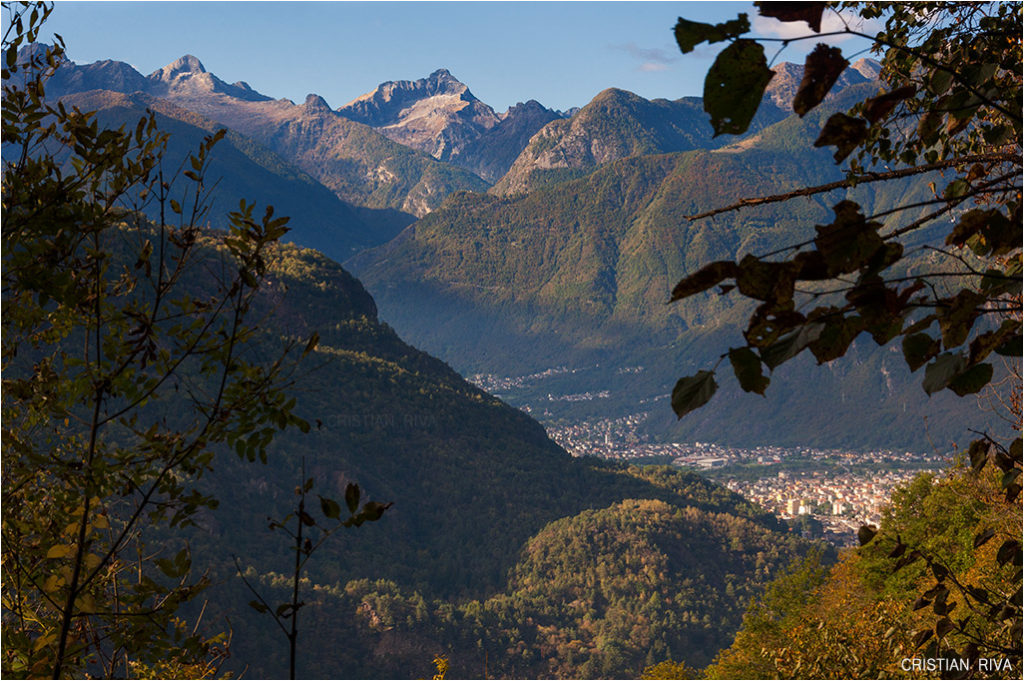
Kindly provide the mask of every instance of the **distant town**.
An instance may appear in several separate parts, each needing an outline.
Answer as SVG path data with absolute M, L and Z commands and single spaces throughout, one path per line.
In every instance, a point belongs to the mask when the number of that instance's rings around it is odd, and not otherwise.
M 573 456 L 591 456 L 626 462 L 665 463 L 700 472 L 812 536 L 822 537 L 839 546 L 855 543 L 858 528 L 863 524 L 878 524 L 894 488 L 907 484 L 920 474 L 945 469 L 951 460 L 945 455 L 890 451 L 857 452 L 799 447 L 762 446 L 753 448 L 740 448 L 700 442 L 652 442 L 641 427 L 651 414 L 643 411 L 617 418 L 595 419 L 569 425 L 546 424 L 548 435 Z M 559 367 L 521 377 L 500 377 L 483 373 L 469 379 L 483 389 L 502 397 L 521 388 L 534 387 L 545 379 L 577 373 L 578 369 Z M 607 398 L 607 391 L 597 390 L 589 392 L 546 395 L 542 402 L 569 402 Z M 519 407 L 545 422 L 547 414 L 543 406 L 523 404 Z M 643 367 L 630 367 L 631 372 L 643 371 Z
M 863 524 L 877 524 L 894 488 L 908 483 L 921 473 L 941 470 L 949 464 L 948 456 L 890 451 L 855 452 L 804 447 L 789 448 L 770 446 L 751 448 L 728 447 L 710 443 L 655 443 L 646 441 L 638 427 L 650 416 L 648 411 L 614 419 L 601 419 L 568 426 L 548 427 L 548 435 L 573 456 L 594 456 L 613 460 L 645 462 L 660 461 L 698 472 L 717 481 L 784 520 L 795 520 L 811 534 L 825 538 L 838 545 L 854 543 L 858 528 Z

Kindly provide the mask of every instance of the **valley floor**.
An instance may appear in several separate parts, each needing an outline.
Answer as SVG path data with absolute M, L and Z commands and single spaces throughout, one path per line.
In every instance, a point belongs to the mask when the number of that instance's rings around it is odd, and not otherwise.
M 795 524 L 806 536 L 826 539 L 837 546 L 855 545 L 858 529 L 863 524 L 878 524 L 894 489 L 910 483 L 919 473 L 943 470 L 952 462 L 949 454 L 902 451 L 858 451 L 765 445 L 751 448 L 735 447 L 705 442 L 657 442 L 644 427 L 651 417 L 652 399 L 636 405 L 639 411 L 618 416 L 574 419 L 552 411 L 551 404 L 593 402 L 607 399 L 609 391 L 600 389 L 568 393 L 544 392 L 542 384 L 552 379 L 568 377 L 586 370 L 557 367 L 527 376 L 511 377 L 478 374 L 469 378 L 477 385 L 515 404 L 544 424 L 549 436 L 573 456 L 589 456 L 633 463 L 670 464 L 699 473 L 722 484 L 780 518 Z

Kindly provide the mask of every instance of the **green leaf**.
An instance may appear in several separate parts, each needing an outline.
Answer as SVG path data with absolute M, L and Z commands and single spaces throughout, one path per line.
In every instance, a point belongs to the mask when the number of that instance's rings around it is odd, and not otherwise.
M 993 375 L 993 365 L 984 363 L 971 366 L 969 369 L 963 372 L 950 381 L 947 387 L 960 397 L 970 394 L 974 394 L 978 392 L 986 385 L 990 382 Z
M 370 501 L 365 504 L 358 516 L 359 521 L 368 521 L 372 522 L 380 519 L 385 511 L 393 506 L 392 502 L 384 504 L 374 501 Z
M 752 40 L 738 39 L 719 54 L 706 76 L 704 87 L 704 108 L 710 115 L 715 138 L 721 134 L 740 134 L 746 131 L 757 110 L 766 87 L 774 74 L 768 67 L 762 46 Z
M 993 351 L 997 352 L 1007 344 L 1015 339 L 1020 340 L 1020 322 L 1011 319 L 1006 321 L 997 329 L 977 335 L 970 343 L 969 361 L 973 364 L 977 363 L 984 359 Z
M 739 14 L 737 19 L 714 25 L 679 18 L 674 30 L 677 43 L 682 53 L 686 54 L 692 51 L 701 42 L 715 43 L 736 38 L 750 30 L 750 25 L 746 14 Z
M 673 409 L 679 418 L 706 404 L 717 390 L 717 384 L 714 379 L 714 372 L 702 370 L 693 376 L 679 379 L 672 392 L 671 404 Z
M 1005 343 L 995 349 L 996 353 L 1003 356 L 1020 357 L 1024 352 L 1024 343 L 1020 334 L 1017 334 Z
M 940 638 L 951 632 L 955 627 L 951 620 L 947 617 L 943 617 L 936 622 L 935 628 L 936 636 Z
M 832 88 L 839 76 L 849 63 L 843 56 L 840 49 L 819 43 L 806 58 L 803 76 L 793 102 L 793 110 L 802 117 L 820 103 L 827 95 Z
M 253 600 L 248 603 L 250 607 L 260 613 L 265 613 L 269 612 L 269 608 L 262 603 L 256 600 Z
M 736 376 L 742 389 L 746 392 L 753 392 L 763 395 L 770 382 L 769 378 L 762 375 L 760 358 L 746 346 L 729 350 L 729 358 Z
M 300 520 L 302 524 L 309 526 L 315 526 L 316 522 L 314 518 L 305 511 L 300 511 L 298 515 Z
M 320 338 L 318 333 L 314 331 L 306 345 L 303 351 L 303 356 L 307 355 L 314 350 L 317 346 L 319 342 Z
M 764 364 L 773 370 L 780 365 L 798 354 L 819 338 L 825 327 L 824 323 L 809 323 L 802 326 L 795 332 L 786 336 L 763 350 L 761 358 Z
M 355 513 L 358 507 L 360 495 L 359 485 L 350 483 L 346 486 L 345 497 L 346 505 L 351 513 Z
M 1021 557 L 1021 545 L 1019 541 L 1013 540 L 1007 540 L 1002 544 L 997 553 L 996 559 L 1001 566 L 1013 560 L 1020 561 Z
M 938 339 L 934 339 L 929 335 L 925 333 L 917 333 L 905 337 L 903 341 L 903 351 L 905 359 L 912 372 L 917 370 L 938 354 L 941 348 Z
M 864 330 L 864 322 L 862 318 L 857 316 L 839 316 L 828 318 L 818 338 L 809 344 L 809 348 L 820 365 L 844 356 L 852 341 Z
M 881 223 L 866 220 L 861 211 L 861 206 L 855 202 L 844 200 L 834 206 L 835 220 L 830 225 L 815 225 L 816 235 L 813 243 L 823 257 L 830 276 L 854 272 L 868 264 L 887 246 L 877 231 L 882 227 Z
M 963 214 L 954 228 L 946 238 L 946 244 L 961 247 L 968 244 L 972 237 L 977 238 L 975 251 L 981 256 L 996 255 L 1005 255 L 1021 248 L 1022 244 L 1022 233 L 1019 224 L 1015 225 L 1007 216 L 997 209 L 973 209 Z M 950 192 L 965 191 L 955 188 L 966 184 L 959 180 L 948 185 L 946 193 L 948 199 Z
M 959 198 L 965 195 L 970 189 L 970 185 L 964 180 L 958 179 L 949 183 L 946 187 L 943 193 L 943 198 L 949 200 Z
M 669 303 L 682 299 L 710 289 L 726 279 L 736 277 L 738 273 L 738 266 L 733 261 L 716 261 L 704 266 L 695 273 L 685 277 L 677 283 L 672 292 Z
M 822 15 L 827 3 L 823 2 L 802 2 L 780 1 L 762 2 L 754 2 L 761 16 L 774 18 L 784 22 L 805 21 L 814 32 L 820 32 Z
M 814 143 L 814 147 L 833 146 L 837 147 L 834 157 L 837 163 L 842 161 L 867 138 L 868 127 L 866 121 L 849 116 L 843 113 L 836 113 L 830 117 L 820 132 L 818 137 Z
M 928 85 L 931 92 L 937 96 L 943 95 L 951 87 L 953 80 L 953 75 L 952 71 L 945 68 L 936 68 L 933 72 Z
M 871 542 L 877 534 L 877 527 L 866 525 L 862 525 L 858 530 L 857 536 L 858 536 L 859 545 L 863 546 Z
M 983 469 L 987 462 L 989 457 L 989 445 L 987 441 L 983 440 L 975 440 L 970 445 L 968 451 L 972 469 L 975 473 L 979 472 Z
M 332 519 L 336 519 L 340 518 L 341 509 L 339 504 L 332 499 L 327 498 L 318 495 L 320 502 L 322 511 L 327 518 Z
M 967 369 L 967 359 L 960 354 L 944 353 L 927 366 L 924 380 L 922 384 L 926 393 L 930 395 L 943 389 L 957 376 Z

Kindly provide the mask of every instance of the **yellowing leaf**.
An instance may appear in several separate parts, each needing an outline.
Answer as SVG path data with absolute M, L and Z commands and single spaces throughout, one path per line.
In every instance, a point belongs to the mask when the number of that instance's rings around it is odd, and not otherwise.
M 96 612 L 95 600 L 91 595 L 85 594 L 76 600 L 75 604 L 78 611 L 84 614 L 91 614 Z
M 51 547 L 46 554 L 46 558 L 63 558 L 74 554 L 74 545 L 57 544 Z
M 33 644 L 33 650 L 38 651 L 50 644 L 56 640 L 56 634 L 52 632 L 39 637 Z

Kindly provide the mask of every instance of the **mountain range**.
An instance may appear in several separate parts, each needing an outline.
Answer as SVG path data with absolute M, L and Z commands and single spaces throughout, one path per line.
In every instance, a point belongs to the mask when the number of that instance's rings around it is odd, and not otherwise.
M 708 260 L 769 251 L 803 240 L 811 225 L 828 221 L 839 192 L 777 209 L 753 209 L 690 224 L 685 216 L 745 197 L 769 194 L 840 177 L 827 152 L 810 147 L 826 116 L 877 89 L 878 63 L 863 59 L 844 71 L 825 104 L 803 120 L 787 112 L 803 67 L 780 63 L 748 134 L 713 138 L 699 98 L 648 100 L 623 90 L 607 89 L 569 117 L 531 101 L 498 114 L 443 68 L 418 81 L 389 81 L 336 110 L 315 94 L 299 105 L 258 94 L 243 82 L 229 84 L 208 73 L 196 57 L 186 56 L 146 77 L 115 61 L 62 68 L 48 89 L 58 96 L 90 88 L 127 92 L 137 108 L 150 106 L 202 130 L 224 124 L 248 144 L 249 158 L 275 159 L 270 165 L 304 185 L 282 192 L 249 180 L 229 186 L 228 206 L 245 187 L 296 217 L 291 238 L 347 263 L 373 293 L 386 319 L 408 340 L 450 362 L 463 374 L 526 375 L 561 366 L 573 368 L 573 379 L 544 382 L 503 397 L 519 404 L 537 403 L 548 392 L 609 394 L 600 400 L 552 403 L 544 409 L 552 419 L 595 418 L 649 412 L 646 431 L 657 439 L 701 439 L 733 444 L 813 444 L 824 446 L 925 448 L 957 437 L 965 422 L 985 419 L 947 395 L 926 399 L 896 357 L 858 340 L 852 362 L 818 371 L 808 364 L 776 376 L 774 402 L 727 389 L 721 407 L 676 423 L 667 408 L 642 407 L 663 400 L 676 376 L 714 358 L 737 333 L 746 309 L 724 298 L 664 306 L 673 283 Z M 923 182 L 852 194 L 866 206 L 926 190 Z M 838 408 L 849 415 L 839 422 L 829 417 Z M 225 176 L 246 177 L 237 164 Z M 335 195 L 316 192 L 313 179 Z M 938 412 L 943 417 L 927 422 L 924 414 Z M 619 367 L 642 367 L 624 376 Z M 848 403 L 872 406 L 850 411 Z

